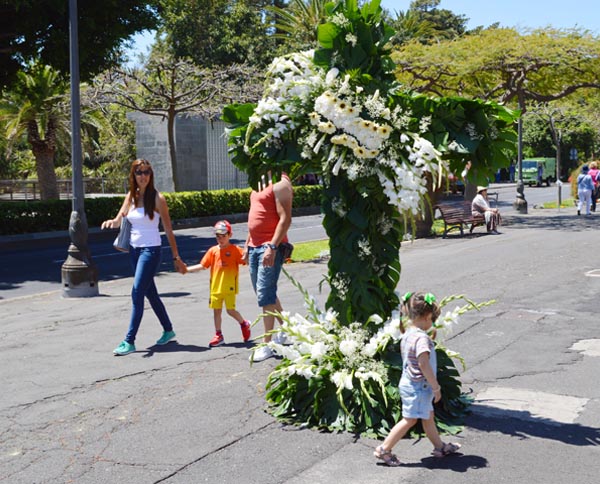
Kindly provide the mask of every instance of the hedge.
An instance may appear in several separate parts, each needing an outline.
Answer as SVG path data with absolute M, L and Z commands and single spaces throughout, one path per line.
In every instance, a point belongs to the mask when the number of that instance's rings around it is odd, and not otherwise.
M 72 200 L 51 200 L 47 201 L 0 201 L 0 235 L 6 235 L 67 230 L 72 209 Z M 219 215 L 224 215 L 248 212 L 250 189 L 234 189 L 232 190 L 218 190 L 170 193 L 164 193 L 168 204 L 172 221 Z M 121 206 L 124 196 L 86 198 L 84 204 L 89 227 L 99 227 L 104 220 L 113 218 Z M 321 206 L 321 186 L 296 186 L 294 190 L 293 208 Z

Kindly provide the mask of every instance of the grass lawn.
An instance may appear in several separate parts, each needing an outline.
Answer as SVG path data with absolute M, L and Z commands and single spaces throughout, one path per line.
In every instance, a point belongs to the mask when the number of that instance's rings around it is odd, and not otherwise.
M 294 250 L 291 258 L 292 262 L 299 262 L 319 259 L 326 255 L 329 256 L 329 240 L 327 239 L 313 241 L 294 243 Z
M 566 198 L 568 199 L 563 199 L 561 202 L 561 208 L 567 208 L 574 207 L 574 202 L 576 201 L 572 198 Z M 549 209 L 554 208 L 554 209 L 558 207 L 558 203 L 557 201 L 553 201 L 551 202 L 547 202 L 542 205 L 545 208 Z

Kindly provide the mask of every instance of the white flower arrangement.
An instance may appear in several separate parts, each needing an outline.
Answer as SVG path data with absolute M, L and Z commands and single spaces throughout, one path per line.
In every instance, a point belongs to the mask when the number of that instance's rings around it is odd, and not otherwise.
M 349 74 L 341 77 L 336 67 L 325 71 L 312 62 L 313 50 L 274 59 L 267 73 L 267 87 L 251 118 L 245 142 L 250 144 L 250 134 L 258 130 L 264 134 L 255 144 L 244 146 L 246 153 L 261 146 L 278 146 L 285 134 L 300 129 L 299 143 L 303 159 L 322 159 L 323 173 L 338 176 L 344 171 L 351 180 L 377 175 L 380 179 L 389 202 L 402 213 L 418 214 L 420 202 L 426 190 L 425 173 L 430 172 L 436 181 L 446 167 L 439 152 L 421 134 L 427 130 L 431 122 L 430 116 L 421 118 L 417 132 L 408 131 L 410 114 L 398 106 L 391 110 L 378 90 L 369 94 L 360 86 L 353 86 Z M 337 21 L 343 22 L 338 14 Z

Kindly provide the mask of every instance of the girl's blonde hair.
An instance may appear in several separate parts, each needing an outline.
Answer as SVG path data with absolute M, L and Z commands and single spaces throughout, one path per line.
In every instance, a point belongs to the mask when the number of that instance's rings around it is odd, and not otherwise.
M 593 169 L 597 169 L 598 167 L 598 162 L 596 161 L 592 161 L 590 164 L 590 168 Z

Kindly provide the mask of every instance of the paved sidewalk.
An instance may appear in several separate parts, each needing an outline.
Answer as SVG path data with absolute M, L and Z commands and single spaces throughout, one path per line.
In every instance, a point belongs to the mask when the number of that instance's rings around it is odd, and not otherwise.
M 404 244 L 401 250 L 402 276 L 399 290 L 426 289 L 440 296 L 461 292 L 478 301 L 497 299 L 497 303 L 475 314 L 469 313 L 445 344 L 465 356 L 464 389 L 475 397 L 473 412 L 457 440 L 463 444 L 462 454 L 441 460 L 432 459 L 428 440 L 402 440 L 395 449 L 405 466 L 393 469 L 377 465 L 371 453 L 377 442 L 367 438 L 281 425 L 265 411 L 264 390 L 267 375 L 277 362 L 273 359 L 249 366 L 249 344 L 243 343 L 236 322 L 224 315 L 225 345 L 211 350 L 207 345 L 213 332 L 212 315 L 208 308 L 208 274 L 161 274 L 156 281 L 177 331 L 177 341 L 162 347 L 152 346 L 161 329 L 149 307 L 140 327 L 136 354 L 113 358 L 112 350 L 124 336 L 129 315 L 131 278 L 101 283 L 101 296 L 90 299 L 61 299 L 59 291 L 0 301 L 3 334 L 0 343 L 3 390 L 0 399 L 0 483 L 250 483 L 377 483 L 381 482 L 428 483 L 568 482 L 582 484 L 597 481 L 596 463 L 600 457 L 600 388 L 595 383 L 600 373 L 600 329 L 595 302 L 600 292 L 600 264 L 591 256 L 598 242 L 597 218 L 577 218 L 572 209 L 510 216 L 501 236 L 488 236 L 476 229 L 474 236 L 426 239 Z M 325 262 L 288 265 L 289 272 L 323 303 L 317 289 L 327 268 Z M 258 313 L 246 268 L 242 269 L 238 309 L 246 318 L 253 319 Z M 303 302 L 295 288 L 282 278 L 280 298 L 287 310 L 303 312 Z

